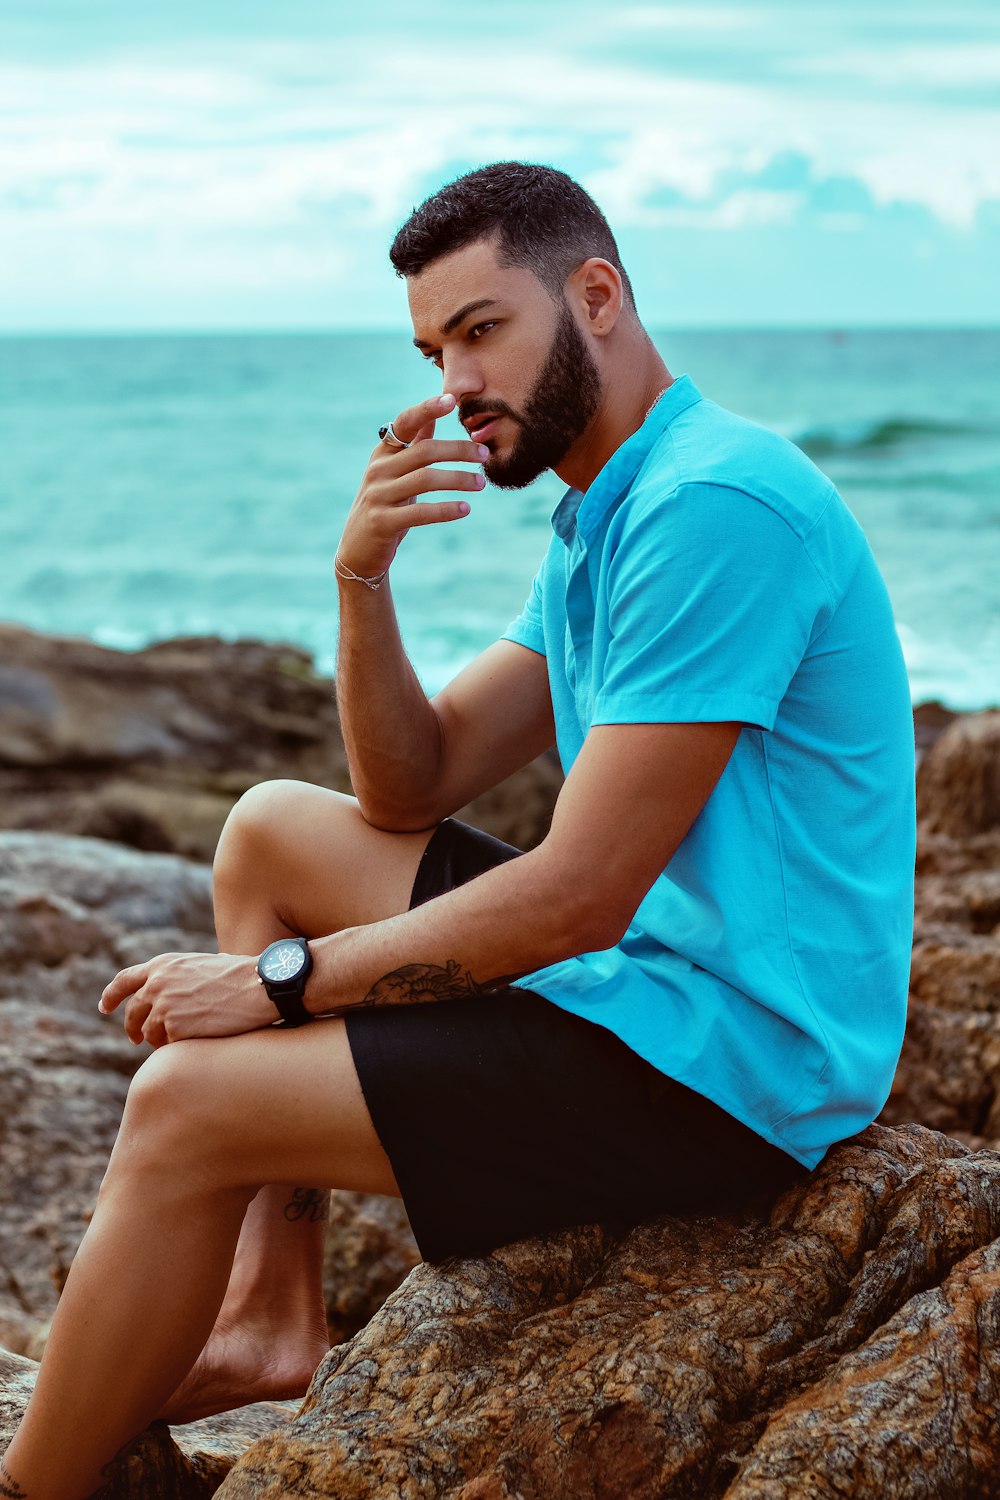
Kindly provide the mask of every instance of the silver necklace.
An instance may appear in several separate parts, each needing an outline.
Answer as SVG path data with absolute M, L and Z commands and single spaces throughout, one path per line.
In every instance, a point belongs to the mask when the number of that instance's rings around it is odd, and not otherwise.
M 669 388 L 668 386 L 662 389 L 654 398 L 651 404 L 647 409 L 643 419 L 643 423 L 646 421 L 658 403 Z

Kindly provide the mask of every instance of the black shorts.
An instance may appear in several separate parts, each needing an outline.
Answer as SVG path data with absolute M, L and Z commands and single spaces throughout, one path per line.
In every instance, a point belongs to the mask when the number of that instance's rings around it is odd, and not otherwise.
M 728 1213 L 764 1209 L 789 1185 L 807 1176 L 807 1169 L 705 1098 L 662 1074 L 604 1027 L 578 1017 L 529 990 L 507 988 L 479 998 L 351 1009 L 345 1016 L 347 1035 L 374 1127 L 393 1168 L 420 1252 L 430 1262 L 455 1254 L 476 1254 L 536 1233 L 587 1222 L 633 1223 L 660 1213 Z M 523 852 L 450 819 L 433 834 L 416 874 L 412 908 Z

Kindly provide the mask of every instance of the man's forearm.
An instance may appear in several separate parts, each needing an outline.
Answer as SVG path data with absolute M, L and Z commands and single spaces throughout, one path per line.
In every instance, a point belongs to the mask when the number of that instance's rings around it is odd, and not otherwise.
M 365 817 L 375 825 L 399 830 L 427 826 L 422 816 L 427 790 L 435 785 L 441 757 L 441 728 L 403 648 L 387 579 L 377 592 L 353 582 L 340 583 L 340 634 L 336 682 L 338 707 L 354 790 Z
M 441 490 L 480 490 L 486 482 L 482 473 L 441 468 L 442 461 L 481 464 L 489 455 L 488 448 L 472 442 L 434 439 L 435 423 L 455 407 L 455 396 L 445 393 L 400 413 L 375 447 L 341 534 L 336 571 L 340 584 L 340 644 L 337 683 L 339 708 L 354 788 L 366 819 L 394 831 L 417 830 L 435 821 L 431 797 L 443 753 L 439 719 L 427 701 L 401 643 L 387 575 L 401 540 L 413 527 L 454 521 L 470 513 L 468 501 L 427 499 Z M 383 580 L 375 588 L 366 585 L 373 579 Z
M 592 909 L 565 879 L 559 879 L 543 845 L 530 853 L 490 871 L 408 913 L 311 942 L 314 966 L 306 992 L 306 1006 L 315 1013 L 338 1012 L 361 1005 L 417 1003 L 480 994 L 511 978 L 583 952 L 610 946 L 622 935 L 610 928 L 606 914 Z

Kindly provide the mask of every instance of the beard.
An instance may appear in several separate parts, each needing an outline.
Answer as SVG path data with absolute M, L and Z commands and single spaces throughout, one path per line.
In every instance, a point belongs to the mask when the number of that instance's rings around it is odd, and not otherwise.
M 598 407 L 602 391 L 600 373 L 568 305 L 563 300 L 549 352 L 520 414 L 501 404 L 475 403 L 468 414 L 492 412 L 512 417 L 520 428 L 508 456 L 493 455 L 482 464 L 485 475 L 495 487 L 517 489 L 526 487 L 546 470 L 555 468 L 586 429 Z

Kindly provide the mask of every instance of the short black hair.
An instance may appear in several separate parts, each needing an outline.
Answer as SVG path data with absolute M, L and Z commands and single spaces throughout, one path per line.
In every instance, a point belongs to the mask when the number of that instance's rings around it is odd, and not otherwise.
M 595 201 L 569 175 L 546 165 L 509 161 L 480 167 L 443 186 L 412 212 L 395 236 L 389 255 L 399 277 L 414 276 L 439 257 L 485 238 L 497 237 L 503 264 L 529 268 L 556 298 L 562 295 L 568 274 L 593 255 L 607 260 L 621 274 L 627 305 L 634 309 L 634 296 L 609 225 Z

